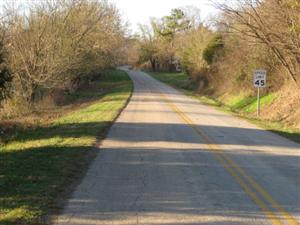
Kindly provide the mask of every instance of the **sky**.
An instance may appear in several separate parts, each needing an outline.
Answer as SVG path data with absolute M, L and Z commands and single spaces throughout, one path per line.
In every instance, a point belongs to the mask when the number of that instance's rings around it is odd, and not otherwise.
M 197 7 L 200 11 L 200 19 L 204 20 L 217 13 L 217 10 L 211 5 L 210 0 L 107 0 L 110 2 L 114 3 L 120 11 L 123 19 L 130 24 L 129 29 L 134 33 L 138 31 L 138 24 L 149 24 L 151 17 L 160 18 L 164 16 L 169 15 L 171 9 L 188 6 L 193 6 Z M 36 1 L 44 1 L 42 0 L 0 0 L 0 7 L 5 2 L 17 2 L 18 4 L 25 5 L 28 3 Z M 218 1 L 224 1 L 220 0 Z
M 118 9 L 119 9 L 124 20 L 128 21 L 130 25 L 130 29 L 134 32 L 138 31 L 138 24 L 149 24 L 151 17 L 160 18 L 169 14 L 171 9 L 181 7 L 190 6 L 194 6 L 200 9 L 200 13 L 201 19 L 205 19 L 217 13 L 217 11 L 211 4 L 209 0 L 110 0 L 110 2 L 115 3 Z

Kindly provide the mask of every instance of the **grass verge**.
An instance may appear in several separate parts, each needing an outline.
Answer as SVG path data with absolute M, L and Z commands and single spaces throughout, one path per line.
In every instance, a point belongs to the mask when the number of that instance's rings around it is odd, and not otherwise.
M 46 126 L 41 126 L 34 129 L 19 131 L 9 142 L 0 144 L 0 225 L 11 225 L 15 224 L 22 225 L 31 225 L 44 224 L 44 216 L 57 207 L 57 199 L 80 175 L 87 165 L 96 154 L 98 150 L 95 146 L 105 135 L 108 129 L 121 110 L 126 104 L 130 96 L 132 89 L 132 83 L 124 71 L 111 71 L 94 82 L 98 88 L 82 90 L 74 94 L 74 98 L 87 99 L 93 98 L 92 102 L 55 120 Z
M 253 117 L 251 113 L 255 112 L 256 108 L 256 97 L 239 97 L 233 98 L 226 104 L 210 96 L 205 96 L 197 94 L 195 86 L 192 85 L 190 80 L 188 76 L 183 72 L 179 73 L 155 72 L 146 72 L 155 78 L 172 86 L 182 91 L 187 95 L 197 99 L 203 103 L 217 108 L 230 113 L 234 115 L 247 120 L 265 129 L 278 134 L 296 142 L 300 144 L 300 130 L 292 128 L 284 124 L 279 122 L 260 119 Z M 276 94 L 269 94 L 262 97 L 261 102 L 262 108 L 264 104 L 269 104 L 276 98 Z

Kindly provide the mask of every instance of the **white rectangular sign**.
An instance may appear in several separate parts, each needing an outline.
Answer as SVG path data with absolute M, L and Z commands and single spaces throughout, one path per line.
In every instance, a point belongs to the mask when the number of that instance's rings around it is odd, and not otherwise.
M 266 82 L 267 74 L 266 70 L 256 70 L 254 73 L 254 77 L 253 81 L 254 87 L 266 87 Z

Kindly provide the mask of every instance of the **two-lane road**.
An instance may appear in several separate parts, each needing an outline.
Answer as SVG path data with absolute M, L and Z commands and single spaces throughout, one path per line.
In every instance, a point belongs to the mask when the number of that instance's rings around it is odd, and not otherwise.
M 147 225 L 214 224 L 218 225 L 233 224 L 256 224 L 297 225 L 300 220 L 300 145 L 258 128 L 244 121 L 204 105 L 189 97 L 139 71 L 127 71 L 134 82 L 134 93 L 129 103 L 115 123 L 100 147 L 102 149 L 60 216 L 56 219 L 55 224 L 60 225 L 125 225 L 142 224 Z

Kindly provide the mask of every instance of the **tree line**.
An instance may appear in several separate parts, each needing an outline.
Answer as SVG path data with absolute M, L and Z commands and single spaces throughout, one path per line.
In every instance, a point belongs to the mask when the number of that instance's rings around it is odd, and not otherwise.
M 212 25 L 208 25 L 199 19 L 199 14 L 196 9 L 190 8 L 173 9 L 170 14 L 161 18 L 152 20 L 150 25 L 140 25 L 140 35 L 132 40 L 128 61 L 138 66 L 151 68 L 152 70 L 175 71 L 178 63 L 182 68 L 195 82 L 199 82 L 200 87 L 229 86 L 241 86 L 246 90 L 251 90 L 253 70 L 263 68 L 269 72 L 269 88 L 278 88 L 287 82 L 291 83 L 298 90 L 300 86 L 300 2 L 296 0 L 238 0 L 223 4 L 213 1 L 214 6 L 220 10 L 219 18 L 215 19 Z
M 13 108 L 19 105 L 26 105 L 30 108 L 35 108 L 34 104 L 38 95 L 54 92 L 59 89 L 69 92 L 76 90 L 81 82 L 93 79 L 94 75 L 105 69 L 113 67 L 120 61 L 123 56 L 122 48 L 124 41 L 125 27 L 122 23 L 119 13 L 115 6 L 104 0 L 68 0 L 56 1 L 47 0 L 43 1 L 35 1 L 27 5 L 26 12 L 20 12 L 17 7 L 9 5 L 4 8 L 1 13 L 0 38 L 0 107 L 5 107 L 8 103 Z
M 152 19 L 151 25 L 140 25 L 140 32 L 138 36 L 128 37 L 126 27 L 123 23 L 116 7 L 105 0 L 66 0 L 58 1 L 46 0 L 44 1 L 35 1 L 27 5 L 26 12 L 20 12 L 16 7 L 8 6 L 1 10 L 0 22 L 0 110 L 10 109 L 14 111 L 21 105 L 33 110 L 38 98 L 62 90 L 66 93 L 71 93 L 79 87 L 82 83 L 91 81 L 98 72 L 119 65 L 126 58 L 127 62 L 136 66 L 149 68 L 155 71 L 175 71 L 182 70 L 186 72 L 194 83 L 198 84 L 200 91 L 243 89 L 246 93 L 253 91 L 252 84 L 252 75 L 254 70 L 262 68 L 268 71 L 268 88 L 277 89 L 289 82 L 299 90 L 300 84 L 300 4 L 298 0 L 238 0 L 223 4 L 217 2 L 213 3 L 221 12 L 211 24 L 201 20 L 199 9 L 191 7 L 173 9 L 170 14 L 160 18 Z

